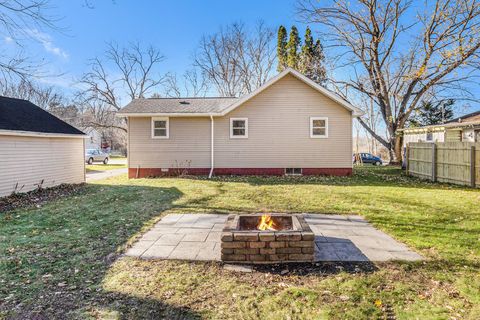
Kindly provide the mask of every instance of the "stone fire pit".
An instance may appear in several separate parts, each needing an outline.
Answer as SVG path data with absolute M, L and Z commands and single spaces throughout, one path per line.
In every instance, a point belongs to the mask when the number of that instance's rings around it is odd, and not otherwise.
M 246 263 L 261 264 L 291 262 L 314 262 L 314 242 L 315 236 L 309 226 L 306 222 L 303 215 L 299 214 L 290 215 L 284 214 L 269 214 L 267 219 L 271 220 L 276 230 L 259 230 L 258 227 L 261 223 L 263 214 L 248 214 L 244 215 L 229 215 L 221 235 L 221 260 L 225 262 L 234 263 Z

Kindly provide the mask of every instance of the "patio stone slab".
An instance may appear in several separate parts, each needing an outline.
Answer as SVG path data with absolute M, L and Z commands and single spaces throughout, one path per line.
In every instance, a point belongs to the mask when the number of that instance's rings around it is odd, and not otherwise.
M 305 218 L 315 235 L 315 261 L 349 261 L 353 262 L 368 261 L 406 260 L 411 261 L 422 260 L 422 256 L 411 250 L 404 244 L 397 241 L 390 236 L 375 228 L 360 216 L 352 215 L 305 214 Z M 216 214 L 169 214 L 142 236 L 139 241 L 126 251 L 125 255 L 149 259 L 171 259 L 209 261 L 220 261 L 220 235 L 228 215 Z

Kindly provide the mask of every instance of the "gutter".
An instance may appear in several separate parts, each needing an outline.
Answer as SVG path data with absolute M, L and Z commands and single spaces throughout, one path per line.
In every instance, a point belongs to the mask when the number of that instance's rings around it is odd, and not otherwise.
M 38 132 L 30 131 L 10 130 L 0 129 L 0 135 L 15 136 L 37 137 L 56 138 L 80 138 L 85 139 L 89 138 L 88 135 L 84 134 L 74 134 L 54 133 L 50 133 Z
M 211 167 L 210 172 L 208 178 L 211 179 L 214 169 L 214 120 L 213 115 L 210 115 L 211 125 Z

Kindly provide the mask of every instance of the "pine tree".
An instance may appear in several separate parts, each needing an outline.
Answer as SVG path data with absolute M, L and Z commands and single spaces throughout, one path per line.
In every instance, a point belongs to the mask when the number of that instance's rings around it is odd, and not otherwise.
M 435 103 L 435 104 L 429 101 L 427 102 L 423 101 L 422 105 L 417 113 L 413 115 L 409 122 L 409 126 L 413 127 L 420 126 L 434 125 L 441 124 L 453 119 L 453 106 L 455 102 L 452 98 L 447 100 L 443 101 Z
M 277 47 L 277 56 L 278 60 L 277 71 L 280 72 L 284 70 L 287 65 L 287 48 L 286 50 L 287 42 L 287 31 L 285 27 L 284 26 L 280 26 L 278 30 Z
M 294 26 L 292 26 L 290 33 L 288 42 L 286 47 L 287 51 L 287 64 L 288 66 L 297 70 L 299 69 L 299 58 L 298 49 L 300 45 L 300 37 L 299 37 L 297 28 Z
M 314 57 L 314 44 L 310 28 L 308 27 L 306 28 L 304 44 L 302 47 L 299 66 L 299 71 L 306 75 L 309 74 L 309 70 L 312 64 Z
M 323 85 L 325 83 L 326 79 L 325 56 L 323 51 L 323 47 L 320 41 L 321 40 L 317 40 L 313 48 L 312 58 L 310 64 L 305 73 L 305 75 L 314 81 L 318 83 Z

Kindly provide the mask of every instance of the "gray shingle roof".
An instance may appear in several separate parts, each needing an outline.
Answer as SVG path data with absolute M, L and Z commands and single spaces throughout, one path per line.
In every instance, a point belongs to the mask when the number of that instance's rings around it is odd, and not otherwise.
M 118 112 L 118 114 L 141 113 L 149 114 L 150 113 L 220 113 L 226 109 L 235 102 L 239 98 L 214 97 L 208 98 L 160 98 L 138 99 L 133 100 L 126 106 Z
M 25 100 L 0 96 L 0 130 L 37 132 L 44 133 L 53 133 L 79 135 L 84 135 L 84 133 L 58 118 L 37 106 L 29 101 Z

